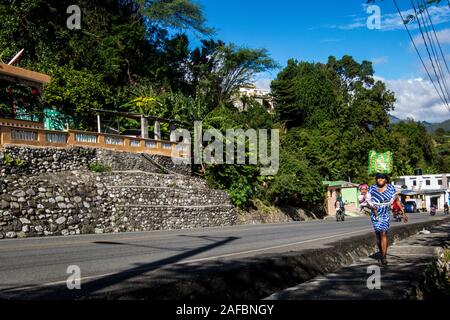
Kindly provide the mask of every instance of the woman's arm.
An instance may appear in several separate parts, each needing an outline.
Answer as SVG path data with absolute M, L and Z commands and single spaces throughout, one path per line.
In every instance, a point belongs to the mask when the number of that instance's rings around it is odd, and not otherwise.
M 397 203 L 400 209 L 403 216 L 404 222 L 404 223 L 408 223 L 409 219 L 409 217 L 406 213 L 404 209 L 403 203 L 399 200 L 401 199 L 397 199 Z

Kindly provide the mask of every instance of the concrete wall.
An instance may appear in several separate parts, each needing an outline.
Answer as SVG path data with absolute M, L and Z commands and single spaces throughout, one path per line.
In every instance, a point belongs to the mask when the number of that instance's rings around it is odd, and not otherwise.
M 126 136 L 73 130 L 64 131 L 46 130 L 42 128 L 43 124 L 37 122 L 34 126 L 29 122 L 12 119 L 0 119 L 0 145 L 7 145 L 9 144 L 16 145 L 42 147 L 51 147 L 66 148 L 72 146 L 92 147 L 124 152 L 154 154 L 169 157 L 175 156 L 186 158 L 185 145 L 169 141 L 164 141 L 151 139 L 144 139 L 136 137 L 130 137 Z
M 412 176 L 405 176 L 401 177 L 395 181 L 394 180 L 394 185 L 398 188 L 405 186 L 410 190 L 434 190 L 445 189 L 450 188 L 450 174 L 440 174 L 438 175 L 434 175 Z
M 355 212 L 359 210 L 358 192 L 358 188 L 336 188 L 327 188 L 326 199 L 327 215 L 332 216 L 336 214 L 336 210 L 335 205 L 338 197 L 338 193 L 340 193 L 345 204 L 346 211 L 351 212 Z
M 358 189 L 359 188 L 343 188 L 342 191 L 343 200 L 344 200 L 346 208 L 346 211 L 350 212 L 354 212 L 358 211 L 359 205 L 358 194 L 359 196 Z

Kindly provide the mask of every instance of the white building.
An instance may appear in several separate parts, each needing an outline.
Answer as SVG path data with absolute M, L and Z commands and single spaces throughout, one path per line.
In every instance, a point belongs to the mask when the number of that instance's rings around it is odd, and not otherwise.
M 449 203 L 450 181 L 450 174 L 440 174 L 436 175 L 406 176 L 401 177 L 392 182 L 397 189 L 401 190 L 405 200 L 412 199 L 416 199 L 420 209 L 425 209 L 429 211 L 432 204 L 435 204 L 439 210 L 443 210 L 444 204 Z
M 266 108 L 268 112 L 272 112 L 274 108 L 273 98 L 272 98 L 270 90 L 262 89 L 258 88 L 254 85 L 247 85 L 240 88 L 239 91 L 233 99 L 233 102 L 236 108 L 237 108 L 241 111 L 245 110 L 247 106 L 245 98 L 253 98 L 264 107 Z

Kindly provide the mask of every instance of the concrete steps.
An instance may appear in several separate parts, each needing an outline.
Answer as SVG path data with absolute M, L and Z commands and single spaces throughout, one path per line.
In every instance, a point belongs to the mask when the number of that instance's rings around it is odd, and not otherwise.
M 107 189 L 109 196 L 117 199 L 116 204 L 126 206 L 140 206 L 144 205 L 151 206 L 219 206 L 229 202 L 229 198 L 224 192 L 215 190 L 205 189 L 181 189 L 170 187 L 147 187 L 125 186 L 107 186 Z
M 115 171 L 103 175 L 102 182 L 109 187 L 115 187 L 122 186 L 127 187 L 131 186 L 136 187 L 153 187 L 185 189 L 209 189 L 207 185 L 206 181 L 198 178 L 179 175 L 171 174 L 161 174 L 138 171 L 129 171 L 123 172 L 119 171 Z
M 101 181 L 105 188 L 105 193 L 112 205 L 116 211 L 112 218 L 112 224 L 116 231 L 140 231 L 182 229 L 229 225 L 235 223 L 237 218 L 234 208 L 227 193 L 223 191 L 210 189 L 204 180 L 192 177 L 174 174 L 161 174 L 134 171 L 130 172 L 112 172 L 102 176 Z

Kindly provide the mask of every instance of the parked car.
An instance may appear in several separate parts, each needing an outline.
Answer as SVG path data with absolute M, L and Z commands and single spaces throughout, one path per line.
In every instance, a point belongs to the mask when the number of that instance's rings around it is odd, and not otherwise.
M 414 213 L 419 212 L 417 204 L 415 201 L 407 201 L 404 206 L 406 214 L 407 213 Z

